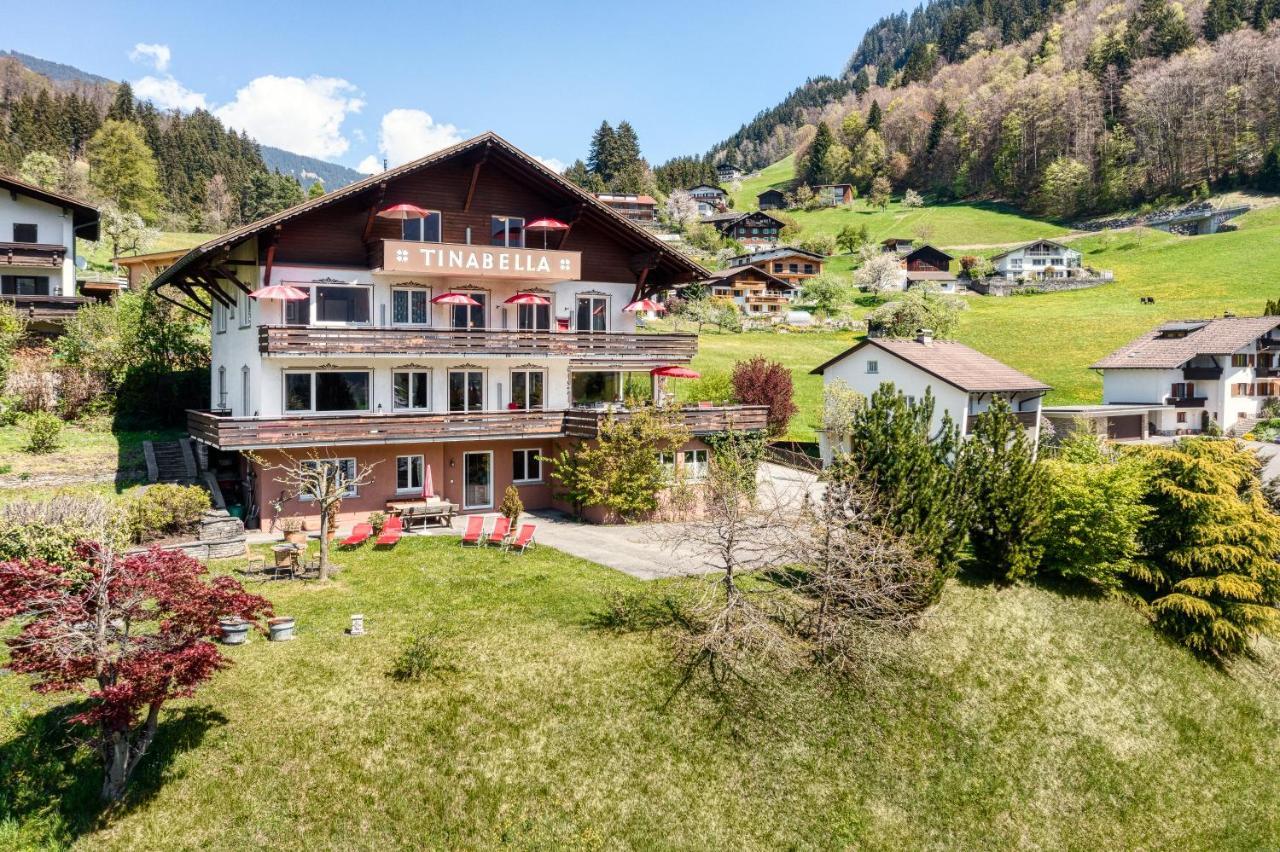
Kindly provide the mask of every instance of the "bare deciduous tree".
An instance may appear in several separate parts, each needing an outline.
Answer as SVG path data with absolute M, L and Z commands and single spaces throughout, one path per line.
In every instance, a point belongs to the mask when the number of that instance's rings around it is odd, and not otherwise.
M 351 490 L 371 482 L 374 465 L 357 465 L 351 476 L 345 472 L 337 459 L 320 455 L 313 450 L 306 458 L 296 459 L 285 453 L 283 463 L 271 464 L 256 456 L 249 456 L 267 472 L 275 472 L 274 481 L 283 486 L 291 497 L 308 500 L 314 503 L 320 514 L 319 580 L 328 580 L 330 564 L 328 532 L 331 519 L 335 517 L 341 502 Z

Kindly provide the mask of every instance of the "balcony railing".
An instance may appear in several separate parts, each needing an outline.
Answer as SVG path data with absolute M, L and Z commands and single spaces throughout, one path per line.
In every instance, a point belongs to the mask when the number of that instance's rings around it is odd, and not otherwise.
M 759 431 L 767 428 L 767 406 L 685 406 L 680 409 L 686 427 L 695 435 L 705 435 L 731 431 Z M 587 439 L 598 437 L 601 425 L 610 417 L 624 421 L 631 416 L 627 409 L 571 409 L 565 413 L 565 436 Z
M 1172 405 L 1176 408 L 1203 408 L 1207 402 L 1207 397 L 1175 397 L 1171 396 L 1166 398 L 1166 404 Z
M 372 245 L 371 264 L 377 271 L 388 274 L 419 276 L 423 275 L 485 279 L 560 281 L 581 279 L 581 252 L 497 246 L 422 242 L 398 240 L 383 240 Z
M 1221 379 L 1224 369 L 1220 366 L 1190 366 L 1184 367 L 1182 371 L 1184 380 L 1217 380 Z
M 0 242 L 0 267 L 9 266 L 48 268 L 57 268 L 61 266 L 67 253 L 65 246 L 54 244 Z
M 472 356 L 569 357 L 576 363 L 595 366 L 645 366 L 690 362 L 697 351 L 697 336 L 689 333 L 646 334 L 602 332 L 574 332 L 386 327 L 262 326 L 259 331 L 259 347 L 262 355 L 323 356 L 339 354 L 397 355 L 464 354 Z
M 232 418 L 224 412 L 188 410 L 188 432 L 196 440 L 221 449 L 261 449 L 327 445 L 389 444 L 411 442 L 434 442 L 477 438 L 510 439 L 560 436 L 563 430 L 564 411 L 515 411 L 371 414 L 269 418 Z
M 18 312 L 28 319 L 34 321 L 61 321 L 75 314 L 79 308 L 89 303 L 89 299 L 79 296 L 15 295 L 1 295 L 0 301 L 12 304 Z
M 328 415 L 315 415 L 273 418 L 235 418 L 224 411 L 194 410 L 187 411 L 188 432 L 194 439 L 218 449 L 247 450 L 333 445 L 364 445 L 437 442 L 484 439 L 497 440 L 570 437 L 587 439 L 597 437 L 601 424 L 610 414 L 603 409 L 552 410 Z M 766 406 L 720 406 L 707 408 L 690 406 L 681 409 L 685 424 L 694 435 L 707 435 L 730 430 L 747 431 L 763 430 L 766 425 Z M 620 409 L 611 415 L 625 420 L 631 413 Z

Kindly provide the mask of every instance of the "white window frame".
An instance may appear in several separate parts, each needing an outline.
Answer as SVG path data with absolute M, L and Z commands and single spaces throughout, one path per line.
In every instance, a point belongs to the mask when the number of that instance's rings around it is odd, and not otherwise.
M 219 366 L 217 370 L 217 380 L 218 408 L 224 411 L 227 407 L 227 399 L 228 395 L 226 369 L 226 366 Z
M 488 370 L 483 368 L 477 369 L 466 368 L 462 369 L 452 368 L 447 371 L 445 394 L 445 412 L 464 414 L 488 411 L 489 390 L 488 385 Z M 470 374 L 478 373 L 482 376 L 481 391 L 482 389 L 480 408 L 474 409 L 468 407 L 460 410 L 453 410 L 450 405 L 449 395 L 451 388 L 451 379 L 453 374 Z
M 492 509 L 494 504 L 494 478 L 493 451 L 469 451 L 463 453 L 462 490 L 463 510 Z M 467 459 L 471 456 L 478 456 L 486 454 L 489 458 L 489 476 L 487 502 L 480 504 L 467 504 Z
M 302 461 L 303 466 L 313 467 L 321 464 L 340 465 L 351 470 L 347 480 L 354 480 L 357 470 L 356 459 L 351 457 L 328 459 L 306 459 Z M 342 495 L 343 499 L 358 497 L 360 492 L 357 485 L 353 484 Z M 314 497 L 304 494 L 299 494 L 299 502 L 314 502 Z
M 397 327 L 412 327 L 423 328 L 432 326 L 433 322 L 431 296 L 431 288 L 427 287 L 394 286 L 391 288 L 390 325 Z M 397 294 L 403 292 L 408 294 L 423 293 L 426 303 L 426 321 L 422 323 L 416 323 L 411 320 L 404 322 L 397 322 L 395 318 L 395 301 Z M 412 295 L 406 296 L 410 301 L 408 313 L 412 317 Z
M 489 242 L 491 246 L 495 247 L 516 248 L 526 248 L 525 229 L 527 221 L 525 217 L 502 214 L 491 214 Z M 521 233 L 521 244 L 517 246 L 510 245 L 510 222 L 518 219 L 521 223 L 520 229 Z M 503 236 L 504 242 L 501 244 L 493 244 L 493 220 L 503 220 Z
M 531 411 L 546 410 L 546 400 L 548 387 L 546 370 L 539 368 L 529 368 L 527 369 L 514 369 L 509 372 L 509 402 L 514 403 L 522 403 L 521 407 L 514 410 Z M 542 389 L 543 401 L 541 405 L 535 408 L 524 404 L 528 400 L 529 390 L 529 383 L 526 378 L 525 401 L 516 400 L 514 395 L 515 375 L 520 374 L 535 374 L 542 374 Z
M 671 482 L 675 479 L 677 453 L 674 451 L 657 451 L 659 465 L 663 470 L 666 481 Z
M 252 326 L 252 306 L 253 300 L 246 294 L 242 291 L 238 291 L 237 296 L 238 322 L 238 327 L 242 329 Z
M 443 242 L 443 216 L 441 210 L 425 210 L 429 214 L 434 214 L 438 217 L 439 223 L 438 229 L 439 239 L 433 241 L 422 239 L 415 240 L 404 236 L 404 230 L 405 222 L 402 222 L 401 231 L 401 240 L 408 242 L 420 242 L 425 243 L 438 244 Z
M 391 399 L 392 409 L 396 411 L 432 411 L 432 369 L 403 369 L 392 371 Z M 401 406 L 396 403 L 395 378 L 400 375 L 409 375 L 409 394 L 410 404 L 406 406 Z M 427 403 L 425 407 L 417 407 L 412 404 L 414 380 L 412 376 L 422 376 L 426 384 L 426 399 Z
M 573 309 L 575 331 L 597 333 L 607 333 L 612 331 L 612 298 L 608 294 L 592 293 L 576 293 L 574 298 Z M 590 328 L 577 328 L 580 302 L 583 300 L 601 300 L 606 304 L 603 315 L 605 319 L 604 328 L 598 331 Z
M 707 478 L 709 470 L 709 454 L 707 449 L 691 449 L 681 451 L 681 464 L 689 481 L 701 481 Z M 700 454 L 702 461 L 697 461 Z M 693 456 L 692 462 L 689 457 Z
M 544 483 L 542 464 L 540 460 L 542 453 L 541 448 L 516 448 L 512 449 L 513 457 L 512 483 L 518 485 L 531 485 Z M 530 459 L 534 460 L 538 467 L 538 477 L 534 479 L 525 478 L 517 480 L 515 473 L 514 456 L 518 454 L 524 454 L 525 458 L 524 464 L 526 476 L 528 472 Z
M 242 405 L 243 409 L 241 416 L 250 416 L 252 411 L 250 390 L 251 372 L 249 365 L 244 365 L 241 369 L 242 391 Z
M 871 375 L 879 375 L 878 360 L 874 359 L 870 359 L 866 361 L 866 374 Z
M 374 324 L 373 284 L 339 282 L 337 283 L 295 282 L 283 282 L 290 286 L 309 291 L 307 325 L 325 327 L 367 327 Z M 317 291 L 322 288 L 336 289 L 341 288 L 357 288 L 362 289 L 367 293 L 369 308 L 369 319 L 365 322 L 326 321 L 317 321 L 316 316 L 318 305 Z
M 224 334 L 227 330 L 227 307 L 217 300 L 214 300 L 213 312 L 214 324 L 214 329 L 216 334 Z
M 404 495 L 421 493 L 425 479 L 425 457 L 421 454 L 411 454 L 409 455 L 401 455 L 396 457 L 396 495 Z M 410 463 L 408 469 L 409 484 L 405 486 L 400 485 L 400 462 L 407 459 Z M 413 483 L 414 476 L 413 461 L 417 461 L 417 485 Z
M 367 368 L 354 367 L 349 369 L 292 369 L 283 371 L 281 406 L 284 416 L 310 415 L 319 416 L 338 416 L 367 413 L 375 411 L 374 392 L 374 370 Z M 316 400 L 316 376 L 320 373 L 348 373 L 364 372 L 369 376 L 369 406 L 363 409 L 320 411 L 315 408 Z M 288 408 L 288 378 L 292 375 L 310 375 L 310 410 L 293 410 Z

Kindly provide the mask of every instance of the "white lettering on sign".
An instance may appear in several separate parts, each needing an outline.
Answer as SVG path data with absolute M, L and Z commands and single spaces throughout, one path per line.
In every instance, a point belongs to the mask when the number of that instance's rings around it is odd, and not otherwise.
M 452 244 L 425 245 L 402 242 L 389 243 L 385 259 L 388 272 L 473 275 L 480 277 L 539 277 L 576 279 L 580 277 L 580 261 L 577 252 L 500 247 L 483 247 Z
M 423 248 L 419 250 L 425 267 L 429 269 L 490 270 L 496 268 L 501 271 L 544 273 L 551 272 L 550 260 L 544 255 L 530 255 L 500 251 L 483 250 L 469 251 Z M 560 260 L 560 269 L 566 269 L 570 266 L 568 261 Z

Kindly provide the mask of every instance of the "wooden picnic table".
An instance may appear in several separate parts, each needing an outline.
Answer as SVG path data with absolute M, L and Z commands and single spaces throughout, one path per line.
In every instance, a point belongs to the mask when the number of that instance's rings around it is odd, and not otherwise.
M 443 526 L 449 526 L 459 507 L 455 504 L 445 501 L 399 500 L 386 502 L 386 509 L 389 514 L 400 515 L 407 531 L 415 520 L 425 524 L 429 519 Z

